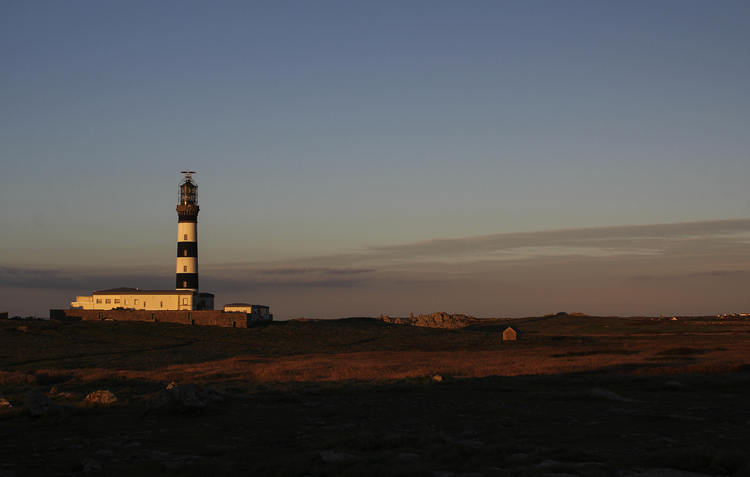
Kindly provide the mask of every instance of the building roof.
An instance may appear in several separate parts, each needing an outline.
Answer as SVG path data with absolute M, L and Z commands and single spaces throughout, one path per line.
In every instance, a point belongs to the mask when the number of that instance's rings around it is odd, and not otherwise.
M 229 304 L 225 304 L 224 307 L 261 307 L 268 308 L 268 306 L 245 303 L 231 303 Z
M 99 294 L 106 295 L 176 295 L 191 295 L 195 293 L 190 290 L 144 290 L 137 288 L 121 287 L 117 288 L 95 291 L 92 293 L 95 295 Z

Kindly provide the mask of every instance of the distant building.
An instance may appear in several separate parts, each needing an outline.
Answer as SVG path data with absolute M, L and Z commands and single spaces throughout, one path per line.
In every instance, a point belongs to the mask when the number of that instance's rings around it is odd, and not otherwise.
M 223 310 L 225 312 L 241 312 L 246 313 L 251 320 L 268 321 L 272 320 L 274 316 L 270 313 L 270 309 L 268 306 L 243 303 L 232 303 L 224 305 Z
M 503 331 L 502 336 L 502 340 L 505 341 L 516 341 L 518 338 L 518 334 L 517 330 L 512 327 L 508 327 Z
M 142 290 L 135 288 L 116 288 L 107 290 L 95 291 L 89 296 L 77 296 L 75 301 L 71 303 L 71 308 L 87 310 L 101 310 L 124 309 L 157 311 L 162 310 L 213 310 L 214 304 L 214 295 L 209 293 L 201 293 L 190 290 Z

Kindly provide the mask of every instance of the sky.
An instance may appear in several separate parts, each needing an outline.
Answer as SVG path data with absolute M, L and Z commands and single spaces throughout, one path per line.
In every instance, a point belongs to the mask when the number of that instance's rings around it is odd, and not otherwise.
M 66 308 L 75 295 L 112 287 L 171 288 L 174 283 L 177 187 L 182 169 L 195 169 L 199 192 L 199 251 L 201 290 L 215 293 L 217 305 L 239 300 L 270 305 L 276 318 L 399 315 L 444 311 L 484 316 L 527 316 L 564 310 L 603 314 L 693 314 L 750 311 L 750 195 L 746 185 L 750 172 L 750 4 L 745 1 L 376 1 L 202 1 L 4 1 L 0 10 L 0 311 L 46 316 L 50 308 Z

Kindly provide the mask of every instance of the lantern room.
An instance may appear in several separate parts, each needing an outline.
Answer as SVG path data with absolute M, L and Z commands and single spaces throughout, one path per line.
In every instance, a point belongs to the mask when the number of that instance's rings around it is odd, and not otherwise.
M 197 191 L 198 187 L 191 175 L 196 171 L 180 171 L 185 175 L 179 186 L 179 190 L 178 205 L 197 205 Z

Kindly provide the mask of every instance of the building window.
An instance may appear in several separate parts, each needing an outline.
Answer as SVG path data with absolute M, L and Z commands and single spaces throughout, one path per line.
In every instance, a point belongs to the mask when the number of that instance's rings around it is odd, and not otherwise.
M 114 303 L 117 304 L 121 303 L 120 302 L 120 299 L 114 299 Z
M 109 304 L 111 303 L 111 299 L 105 299 L 105 304 Z
M 188 234 L 184 234 L 184 236 L 183 240 L 186 241 L 188 240 Z
M 183 288 L 187 288 L 187 281 L 183 281 Z
M 183 266 L 183 270 L 186 274 L 188 270 L 188 267 L 187 266 Z
M 138 306 L 136 305 L 138 305 L 138 301 L 140 301 L 138 299 L 134 299 L 134 305 Z
M 96 302 L 97 304 L 101 304 L 102 303 L 102 299 L 98 298 L 97 297 Z
M 188 299 L 189 298 L 185 297 L 183 299 L 183 304 L 186 305 L 188 304 Z
M 184 256 L 187 257 L 188 252 L 187 249 L 184 249 L 183 252 L 184 252 Z

